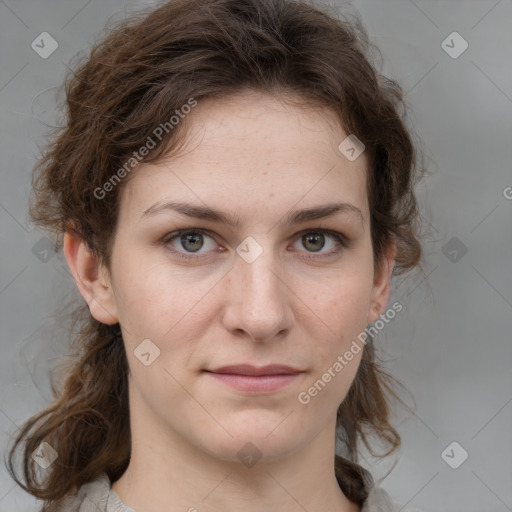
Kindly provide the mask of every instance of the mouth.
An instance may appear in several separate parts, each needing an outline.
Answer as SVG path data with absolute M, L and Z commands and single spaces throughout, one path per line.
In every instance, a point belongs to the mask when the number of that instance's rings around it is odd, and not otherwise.
M 277 391 L 285 387 L 291 383 L 304 373 L 303 371 L 286 365 L 269 365 L 261 367 L 257 367 L 243 364 L 239 365 L 226 366 L 212 370 L 204 370 L 205 373 L 220 382 L 231 387 L 242 391 L 256 393 L 265 393 Z

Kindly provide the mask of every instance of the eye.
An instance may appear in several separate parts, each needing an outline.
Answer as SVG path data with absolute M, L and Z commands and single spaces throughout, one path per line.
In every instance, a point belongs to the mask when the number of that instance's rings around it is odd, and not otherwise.
M 164 238 L 163 243 L 174 253 L 183 258 L 188 259 L 194 258 L 193 254 L 203 255 L 203 253 L 213 250 L 217 247 L 217 243 L 213 239 L 207 231 L 199 228 L 183 230 L 170 234 Z M 204 247 L 206 251 L 201 251 Z M 187 256 L 187 254 L 191 254 L 191 256 Z
M 326 257 L 333 256 L 337 254 L 349 246 L 349 241 L 343 234 L 328 230 L 313 230 L 305 231 L 299 234 L 300 237 L 295 244 L 300 244 L 307 249 L 307 252 L 311 254 L 313 258 L 317 257 L 314 255 L 318 253 L 318 257 Z M 328 249 L 325 251 L 321 252 L 324 248 Z
M 209 231 L 199 228 L 191 228 L 171 233 L 167 235 L 162 239 L 162 243 L 174 254 L 179 258 L 191 260 L 200 258 L 217 249 L 218 245 Z M 320 229 L 318 230 L 308 230 L 297 234 L 298 239 L 293 245 L 300 244 L 307 249 L 309 255 L 305 258 L 315 258 L 331 257 L 336 255 L 349 246 L 349 240 L 341 233 L 329 230 Z M 326 247 L 329 250 L 323 251 Z

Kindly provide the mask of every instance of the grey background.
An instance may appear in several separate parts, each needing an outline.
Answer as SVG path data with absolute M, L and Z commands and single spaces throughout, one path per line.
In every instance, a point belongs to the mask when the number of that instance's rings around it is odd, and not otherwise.
M 377 342 L 391 372 L 405 384 L 415 398 L 406 397 L 395 413 L 404 444 L 398 456 L 379 462 L 366 455 L 363 460 L 378 479 L 396 465 L 380 483 L 400 506 L 425 512 L 462 511 L 504 512 L 512 509 L 512 342 L 512 240 L 512 169 L 512 69 L 512 0 L 445 0 L 354 0 L 353 5 L 360 12 L 368 32 L 383 55 L 383 72 L 400 81 L 410 109 L 409 121 L 426 155 L 429 174 L 418 190 L 424 222 L 430 233 L 425 238 L 425 275 L 416 274 L 407 281 L 395 284 L 391 302 L 398 299 L 407 307 L 378 335 Z M 27 223 L 27 202 L 34 159 L 44 145 L 47 126 L 58 123 L 53 87 L 60 85 L 70 59 L 79 51 L 87 50 L 108 23 L 151 2 L 83 0 L 0 1 L 0 63 L 1 155 L 0 230 L 2 257 L 0 280 L 1 349 L 0 366 L 0 441 L 3 451 L 9 438 L 28 417 L 43 409 L 50 399 L 48 369 L 56 363 L 65 349 L 65 334 L 55 330 L 55 308 L 77 296 L 62 256 L 46 252 L 44 235 Z M 13 483 L 2 464 L 0 471 L 0 512 L 36 511 L 35 500 Z M 45 30 L 58 42 L 58 49 L 46 59 L 41 58 L 30 45 Z M 467 50 L 454 60 L 440 45 L 455 30 L 470 44 Z M 448 453 L 448 460 L 457 462 L 465 449 L 470 457 L 455 470 L 440 455 L 454 440 L 460 445 Z

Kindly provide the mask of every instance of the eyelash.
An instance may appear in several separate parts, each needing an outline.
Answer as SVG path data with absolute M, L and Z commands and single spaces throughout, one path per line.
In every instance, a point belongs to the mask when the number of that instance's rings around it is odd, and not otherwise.
M 336 248 L 328 253 L 324 253 L 314 256 L 302 256 L 303 259 L 319 259 L 332 257 L 337 255 L 345 249 L 350 248 L 350 240 L 343 234 L 335 231 L 324 229 L 308 229 L 297 233 L 296 238 L 299 239 L 308 234 L 326 234 L 334 238 L 337 244 Z M 190 228 L 170 233 L 164 236 L 162 243 L 167 246 L 171 242 L 185 234 L 200 234 L 208 236 L 213 239 L 215 238 L 210 231 L 200 228 Z M 173 248 L 167 247 L 173 254 L 184 260 L 197 260 L 202 258 L 206 255 L 197 256 L 189 255 L 191 256 L 184 255 L 193 253 L 184 253 Z

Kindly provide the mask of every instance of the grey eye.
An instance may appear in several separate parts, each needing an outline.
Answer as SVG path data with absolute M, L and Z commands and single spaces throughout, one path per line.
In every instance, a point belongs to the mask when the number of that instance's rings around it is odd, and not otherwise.
M 187 234 L 181 235 L 180 240 L 182 247 L 191 252 L 196 252 L 204 245 L 203 235 L 198 233 L 199 234 Z
M 325 236 L 320 233 L 311 233 L 303 236 L 302 238 L 304 247 L 310 250 L 315 252 L 321 250 L 325 245 Z
M 200 251 L 203 253 L 215 249 L 217 245 L 213 238 L 206 233 L 199 230 L 192 230 L 178 232 L 175 235 L 168 239 L 166 243 L 170 244 L 177 251 L 183 253 L 197 253 Z M 206 249 L 202 251 L 201 249 Z

